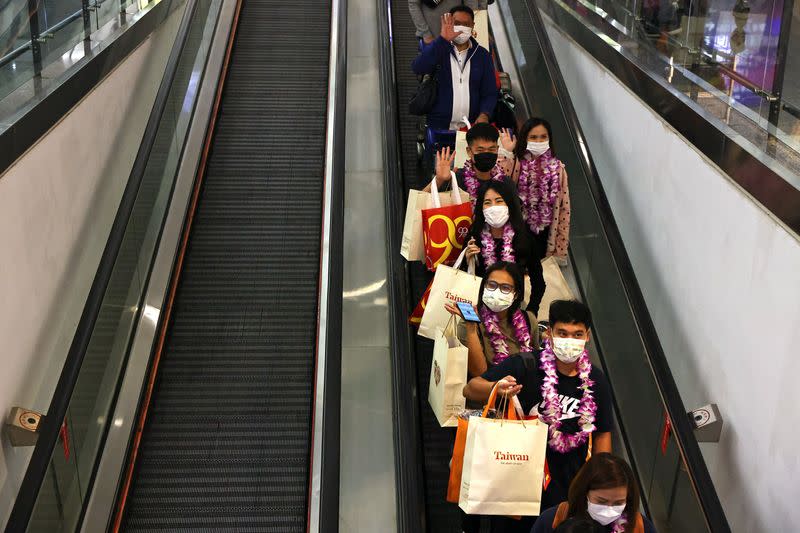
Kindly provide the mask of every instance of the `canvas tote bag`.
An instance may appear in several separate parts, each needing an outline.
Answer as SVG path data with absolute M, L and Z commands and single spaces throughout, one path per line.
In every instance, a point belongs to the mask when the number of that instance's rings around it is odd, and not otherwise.
M 436 270 L 417 334 L 436 341 L 437 331 L 444 331 L 452 315 L 445 308 L 445 302 L 463 302 L 476 305 L 481 282 L 481 278 L 474 275 L 475 269 L 474 259 L 469 262 L 467 273 L 458 269 L 464 259 L 466 250 L 465 246 L 452 268 L 442 264 Z
M 441 427 L 457 427 L 457 415 L 465 408 L 465 398 L 463 394 L 463 389 L 466 384 L 467 372 L 468 349 L 457 338 L 455 330 L 456 316 L 452 316 L 446 327 L 435 340 L 430 376 L 428 400 Z

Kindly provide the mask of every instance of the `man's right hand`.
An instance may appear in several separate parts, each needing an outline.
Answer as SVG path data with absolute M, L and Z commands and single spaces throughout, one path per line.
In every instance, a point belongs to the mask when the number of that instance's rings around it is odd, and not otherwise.
M 458 34 L 454 29 L 453 16 L 449 13 L 444 13 L 441 18 L 441 37 L 448 42 L 453 41 Z
M 513 152 L 516 146 L 517 141 L 515 137 L 512 133 L 510 129 L 506 128 L 502 128 L 500 131 L 500 135 L 499 139 L 502 147 L 509 152 Z
M 522 385 L 517 384 L 516 379 L 512 376 L 509 375 L 500 380 L 496 384 L 498 394 L 505 395 L 512 397 L 519 393 L 522 389 Z
M 437 152 L 435 166 L 435 175 L 437 182 L 437 186 L 440 186 L 451 179 L 451 167 L 455 157 L 455 151 L 450 149 L 449 147 L 445 147 Z

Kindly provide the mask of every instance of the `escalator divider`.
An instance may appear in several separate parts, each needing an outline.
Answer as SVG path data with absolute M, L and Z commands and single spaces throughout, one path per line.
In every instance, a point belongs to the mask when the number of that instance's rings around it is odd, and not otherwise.
M 405 260 L 400 256 L 398 246 L 402 238 L 405 203 L 401 156 L 399 117 L 400 109 L 396 90 L 395 61 L 393 43 L 391 39 L 379 39 L 379 68 L 381 101 L 384 117 L 382 122 L 384 170 L 387 283 L 389 298 L 389 320 L 392 371 L 392 388 L 395 422 L 393 426 L 395 469 L 397 532 L 412 533 L 426 531 L 426 521 L 422 452 L 418 403 L 417 373 L 410 330 L 408 324 L 410 290 Z M 378 27 L 391 34 L 390 2 L 377 0 Z
M 307 528 L 308 533 L 328 532 L 335 533 L 339 530 L 340 444 L 343 290 L 345 146 L 347 51 L 347 0 L 332 0 L 331 5 L 325 147 L 318 289 L 317 330 L 311 412 L 311 433 L 308 487 Z
M 172 277 L 159 318 L 157 342 L 151 357 L 146 385 L 143 388 L 136 425 L 132 433 L 125 470 L 125 476 L 118 490 L 117 503 L 111 525 L 115 533 L 120 532 L 123 522 L 126 502 L 134 475 L 139 447 L 146 422 L 161 357 L 164 347 L 173 306 L 179 282 L 186 250 L 199 198 L 213 137 L 234 42 L 243 0 L 236 0 L 236 5 L 217 87 L 194 184 L 181 235 L 181 239 L 175 257 Z

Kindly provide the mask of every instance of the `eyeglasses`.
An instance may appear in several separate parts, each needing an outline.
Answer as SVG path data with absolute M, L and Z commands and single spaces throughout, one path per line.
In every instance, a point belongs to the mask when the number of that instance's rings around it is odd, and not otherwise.
M 513 285 L 505 283 L 499 283 L 492 280 L 488 280 L 485 284 L 485 289 L 492 291 L 496 290 L 499 288 L 501 293 L 508 294 L 512 293 L 515 289 Z

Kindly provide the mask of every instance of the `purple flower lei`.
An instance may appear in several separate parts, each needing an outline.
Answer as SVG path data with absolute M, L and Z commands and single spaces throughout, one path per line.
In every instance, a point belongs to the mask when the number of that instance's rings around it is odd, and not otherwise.
M 624 533 L 625 527 L 627 524 L 627 520 L 626 513 L 624 513 L 614 522 L 614 526 L 611 533 Z
M 496 252 L 494 239 L 487 223 L 481 234 L 481 252 L 486 267 L 493 265 L 496 261 Z M 515 263 L 515 256 L 513 248 L 513 240 L 516 233 L 510 223 L 506 223 L 503 229 L 503 233 L 502 237 L 503 245 L 501 252 L 501 261 Z
M 523 216 L 532 231 L 537 235 L 552 223 L 553 209 L 560 190 L 561 163 L 549 150 L 537 158 L 528 160 L 522 160 L 518 185 L 518 191 L 522 207 Z
M 480 181 L 477 177 L 473 162 L 471 160 L 467 160 L 464 165 L 463 170 L 464 182 L 473 205 L 474 205 L 477 199 L 477 192 L 480 185 Z M 503 172 L 498 163 L 496 164 L 491 171 L 491 175 L 490 180 L 497 181 L 503 181 L 505 177 Z
M 589 378 L 592 366 L 587 351 L 583 352 L 578 360 L 577 369 L 582 384 L 578 387 L 584 391 L 578 410 L 579 417 L 578 424 L 580 430 L 573 434 L 566 434 L 560 431 L 562 409 L 558 398 L 557 385 L 559 380 L 553 351 L 549 340 L 544 340 L 545 347 L 540 356 L 540 367 L 545 373 L 541 389 L 544 411 L 541 415 L 542 420 L 549 425 L 549 444 L 552 449 L 561 453 L 569 452 L 586 442 L 589 436 L 596 428 L 594 424 L 597 408 L 591 388 L 595 383 Z
M 498 364 L 509 357 L 509 350 L 503 334 L 500 328 L 499 319 L 498 315 L 490 310 L 485 306 L 481 306 L 480 310 L 482 321 L 488 334 L 494 353 L 493 364 Z M 522 311 L 517 309 L 512 317 L 512 323 L 514 327 L 514 335 L 522 352 L 527 352 L 531 350 L 531 337 L 529 328 Z

